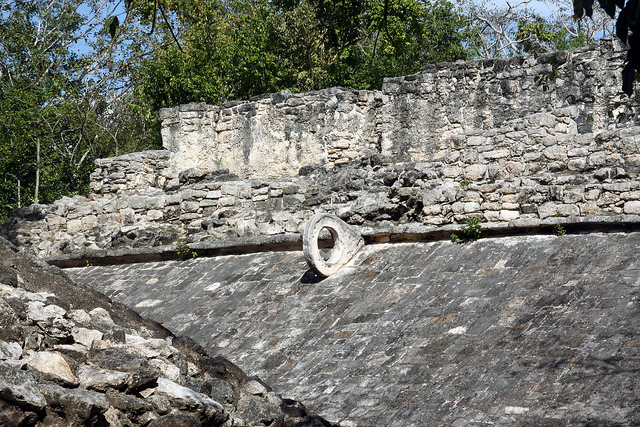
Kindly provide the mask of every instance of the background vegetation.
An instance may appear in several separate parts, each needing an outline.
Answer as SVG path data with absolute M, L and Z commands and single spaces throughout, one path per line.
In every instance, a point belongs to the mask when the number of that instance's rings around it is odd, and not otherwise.
M 472 2 L 454 4 L 443 0 L 0 0 L 0 220 L 12 209 L 35 202 L 49 203 L 63 196 L 88 193 L 88 182 L 94 159 L 161 146 L 156 110 L 188 102 L 218 103 L 286 89 L 297 92 L 337 86 L 361 89 L 381 88 L 382 77 L 415 73 L 426 63 L 542 52 L 582 45 L 607 32 L 608 20 L 600 16 L 581 24 L 570 19 L 570 5 L 559 3 L 550 4 L 552 13 L 544 18 L 527 7 L 527 3 L 498 7 Z

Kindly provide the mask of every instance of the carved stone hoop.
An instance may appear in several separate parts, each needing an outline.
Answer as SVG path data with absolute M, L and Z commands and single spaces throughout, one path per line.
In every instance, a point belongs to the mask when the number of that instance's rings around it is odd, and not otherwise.
M 363 237 L 351 227 L 335 215 L 329 214 L 316 214 L 310 218 L 305 228 L 303 236 L 303 250 L 307 262 L 311 269 L 320 277 L 328 277 L 334 273 L 350 260 L 359 250 L 364 244 Z M 325 261 L 319 250 L 318 241 L 320 234 L 323 229 L 327 229 L 331 235 L 334 243 L 329 256 Z

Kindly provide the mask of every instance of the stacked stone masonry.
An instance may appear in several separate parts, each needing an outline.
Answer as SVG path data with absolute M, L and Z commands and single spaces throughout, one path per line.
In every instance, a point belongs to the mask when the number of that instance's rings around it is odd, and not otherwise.
M 507 121 L 540 112 L 549 112 L 570 106 L 577 107 L 576 121 L 581 134 L 613 128 L 636 119 L 630 115 L 636 105 L 620 92 L 621 83 L 620 74 L 625 54 L 624 48 L 610 39 L 588 47 L 538 56 L 438 64 L 425 67 L 419 74 L 385 79 L 382 91 L 358 91 L 336 88 L 299 94 L 284 92 L 264 95 L 248 101 L 235 101 L 219 106 L 192 104 L 161 110 L 163 145 L 172 152 L 171 169 L 177 173 L 189 168 L 228 169 L 242 178 L 295 175 L 300 167 L 322 163 L 330 165 L 349 162 L 375 154 L 392 156 L 399 161 L 428 161 L 443 139 L 451 135 L 500 127 Z
M 555 217 L 640 215 L 640 127 L 615 115 L 634 105 L 610 109 L 618 95 L 579 102 L 557 108 L 570 81 L 573 96 L 581 95 L 574 83 L 613 92 L 620 86 L 613 68 L 622 54 L 607 40 L 593 47 L 538 57 L 438 65 L 427 68 L 419 75 L 387 79 L 381 96 L 334 89 L 323 92 L 343 101 L 316 106 L 322 114 L 336 116 L 349 109 L 339 102 L 381 103 L 380 110 L 413 99 L 405 108 L 409 116 L 392 118 L 404 145 L 384 142 L 378 146 L 355 124 L 348 133 L 359 145 L 352 155 L 336 159 L 308 157 L 315 164 L 303 164 L 288 158 L 287 169 L 272 168 L 280 177 L 246 177 L 248 169 L 233 170 L 223 162 L 206 168 L 178 167 L 191 151 L 165 132 L 165 147 L 177 143 L 180 151 L 147 151 L 97 161 L 91 180 L 92 198 L 64 198 L 48 206 L 36 205 L 16 211 L 2 229 L 5 237 L 45 258 L 128 246 L 141 247 L 223 240 L 236 237 L 267 236 L 302 232 L 307 219 L 316 213 L 333 213 L 354 226 L 368 227 L 387 221 L 393 224 L 419 224 L 434 227 L 465 222 L 469 217 L 479 217 L 483 222 L 514 223 Z M 319 96 L 275 94 L 256 101 L 224 107 L 185 106 L 163 112 L 166 128 L 167 120 L 195 135 L 206 130 L 183 113 L 195 107 L 236 118 L 250 113 L 243 106 L 263 102 L 279 109 L 307 108 L 300 97 Z M 547 89 L 526 84 L 535 69 L 543 77 L 547 66 L 564 73 L 573 70 L 572 78 Z M 432 98 L 434 87 L 449 87 L 448 112 L 442 112 Z M 465 119 L 446 129 L 426 122 L 441 113 L 453 119 L 458 113 Z M 528 89 L 497 95 L 495 81 L 516 81 Z M 257 146 L 247 146 L 247 153 L 268 163 L 280 157 L 263 154 Z M 313 115 L 297 114 L 298 119 L 310 126 L 326 122 Z M 478 93 L 484 93 L 486 106 L 468 107 Z M 379 128 L 377 113 L 361 122 Z M 272 117 L 270 127 L 275 131 L 283 123 Z M 211 140 L 195 139 L 203 150 Z M 299 146 L 312 149 L 313 143 L 308 140 Z M 221 155 L 243 165 L 229 153 Z M 278 140 L 293 141 L 290 133 Z M 341 127 L 334 122 L 326 131 Z M 453 83 L 466 82 L 461 89 Z M 266 138 L 258 127 L 251 128 Z M 457 77 L 472 75 L 472 80 Z

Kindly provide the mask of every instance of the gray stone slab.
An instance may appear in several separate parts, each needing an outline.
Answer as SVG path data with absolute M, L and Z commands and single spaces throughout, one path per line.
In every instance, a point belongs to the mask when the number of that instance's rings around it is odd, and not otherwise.
M 640 232 L 489 238 L 458 245 L 447 241 L 366 245 L 344 268 L 322 281 L 309 273 L 301 251 L 268 252 L 173 261 L 66 269 L 77 282 L 90 286 L 156 320 L 178 334 L 190 335 L 213 353 L 224 355 L 250 374 L 258 375 L 280 392 L 305 403 L 313 411 L 344 426 L 477 425 L 638 425 L 640 416 Z

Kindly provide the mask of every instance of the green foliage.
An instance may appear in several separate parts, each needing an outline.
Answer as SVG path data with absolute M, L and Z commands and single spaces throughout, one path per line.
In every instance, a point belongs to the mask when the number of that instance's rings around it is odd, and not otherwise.
M 463 235 L 469 239 L 479 239 L 482 235 L 482 231 L 481 226 L 479 221 L 479 217 L 473 217 L 466 220 L 466 225 L 462 226 L 460 231 Z
M 188 246 L 188 237 L 184 236 L 186 237 L 181 237 L 177 238 L 175 242 L 176 248 L 176 253 L 180 259 L 184 260 L 190 258 L 195 259 L 198 255 L 196 251 L 192 249 Z
M 115 66 L 106 49 L 92 57 L 90 53 L 79 54 L 73 44 L 80 42 L 86 29 L 87 17 L 78 13 L 78 2 L 70 0 L 49 1 L 33 0 L 28 2 L 6 2 L 0 14 L 0 56 L 4 59 L 0 68 L 0 222 L 9 210 L 35 202 L 50 203 L 61 197 L 88 193 L 88 181 L 96 158 L 111 156 L 152 146 L 156 142 L 148 131 L 155 125 L 148 111 L 132 93 L 125 91 L 113 96 L 113 87 L 119 76 L 109 82 L 96 70 Z M 106 64 L 100 63 L 99 58 L 112 61 Z
M 516 37 L 522 50 L 527 54 L 538 54 L 550 51 L 560 50 L 564 50 L 575 47 L 585 46 L 588 41 L 587 35 L 581 30 L 574 36 L 570 35 L 565 28 L 558 28 L 548 21 L 543 18 L 535 15 L 533 21 L 529 21 L 519 20 Z
M 205 102 L 217 104 L 230 99 L 245 99 L 260 94 L 287 89 L 297 92 L 337 86 L 365 89 L 380 88 L 383 77 L 417 72 L 423 64 L 469 58 L 464 43 L 469 36 L 466 30 L 467 20 L 455 12 L 451 4 L 443 0 L 390 0 L 385 10 L 385 0 L 304 0 L 300 1 L 234 0 L 223 3 L 215 0 L 185 3 L 161 2 L 176 17 L 174 25 L 180 43 L 161 47 L 145 61 L 135 76 L 137 93 L 155 109 L 190 102 Z
M 556 224 L 554 227 L 554 233 L 558 236 L 562 236 L 566 234 L 566 229 L 560 224 Z
M 566 0 L 546 0 L 545 4 L 551 13 L 543 17 L 531 8 L 532 3 L 527 1 L 514 3 L 501 1 L 499 6 L 490 0 L 458 0 L 457 4 L 462 13 L 470 19 L 473 36 L 469 40 L 469 49 L 479 58 L 511 57 L 528 54 L 533 55 L 584 46 L 610 32 L 610 20 L 601 14 L 596 14 L 592 20 L 581 22 L 573 20 Z
M 482 230 L 479 217 L 473 217 L 467 219 L 465 224 L 460 229 L 461 237 L 454 233 L 451 236 L 451 242 L 457 243 L 463 241 L 475 240 L 482 237 Z

